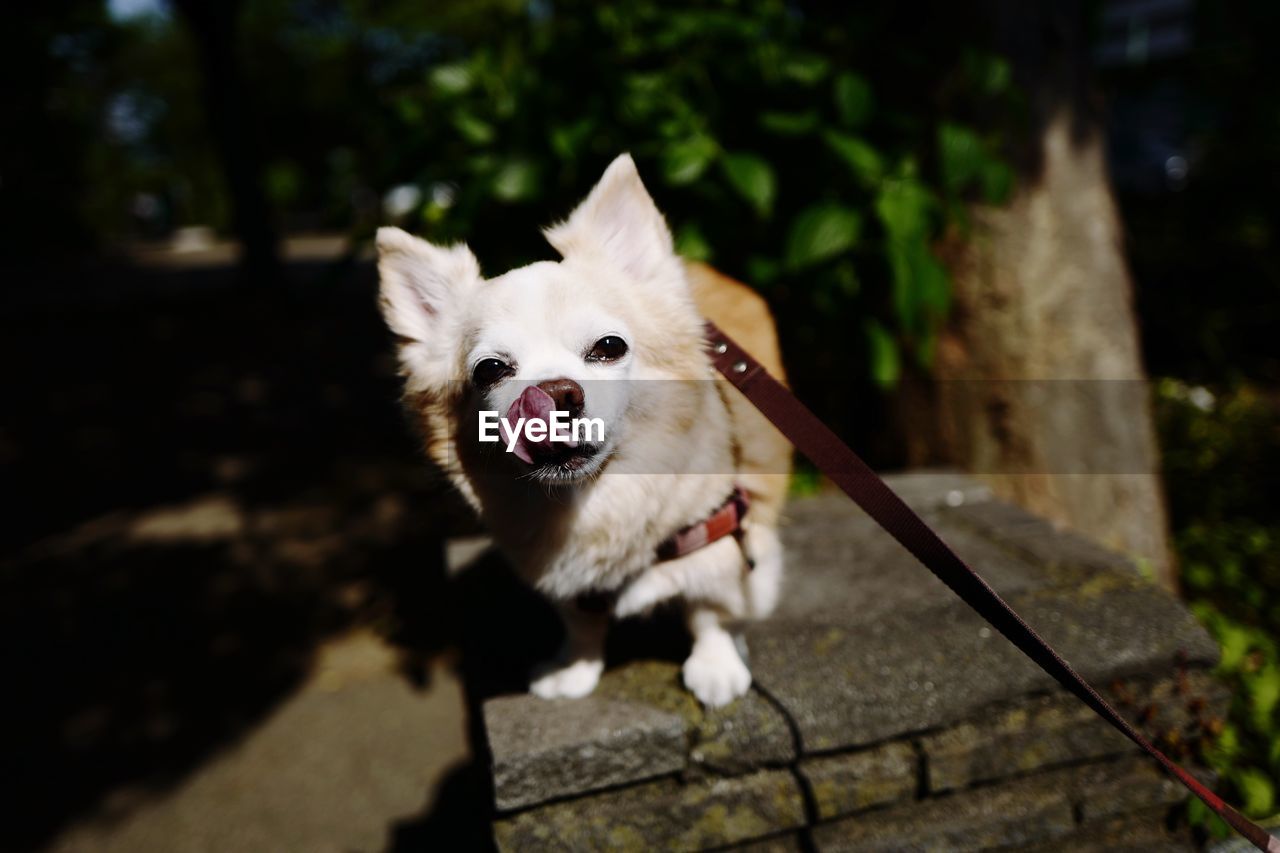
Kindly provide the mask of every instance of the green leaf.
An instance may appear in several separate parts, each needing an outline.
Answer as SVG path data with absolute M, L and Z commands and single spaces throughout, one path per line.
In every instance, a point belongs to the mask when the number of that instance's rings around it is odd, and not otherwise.
M 854 265 L 851 261 L 842 260 L 832 269 L 833 280 L 839 292 L 849 297 L 857 296 L 861 289 L 861 284 Z
M 926 308 L 935 319 L 941 319 L 950 307 L 951 290 L 949 277 L 945 268 L 935 255 L 926 242 L 922 241 L 918 244 L 918 250 L 912 253 L 912 271 L 920 304 Z
M 936 352 L 938 337 L 936 331 L 930 331 L 929 333 L 918 337 L 915 342 L 914 353 L 917 364 L 926 372 L 932 369 Z
M 696 223 L 688 222 L 683 225 L 677 233 L 675 240 L 675 249 L 677 254 L 689 260 L 700 261 L 710 261 L 714 251 Z
M 1205 828 L 1213 838 L 1226 838 L 1232 836 L 1232 830 L 1225 822 L 1209 809 L 1209 807 L 1197 798 L 1191 796 L 1187 803 L 1187 814 L 1189 822 L 1194 826 Z
M 1246 680 L 1246 687 L 1250 696 L 1251 707 L 1256 726 L 1260 731 L 1265 729 L 1280 701 L 1280 668 L 1273 663 L 1265 666 Z
M 913 272 L 913 255 L 920 250 L 915 241 L 911 242 L 899 241 L 888 244 L 888 264 L 891 274 L 893 311 L 902 330 L 910 335 L 920 331 L 919 315 L 919 302 L 915 290 L 915 278 Z
M 529 160 L 514 160 L 503 165 L 494 176 L 491 185 L 492 194 L 501 201 L 514 202 L 530 199 L 537 194 L 539 187 L 539 177 L 537 167 Z
M 901 241 L 927 234 L 929 226 L 929 215 L 935 206 L 933 196 L 918 181 L 911 179 L 895 179 L 884 184 L 876 199 L 875 206 L 879 218 L 884 226 L 890 241 Z
M 776 192 L 776 178 L 773 170 L 767 161 L 757 155 L 748 153 L 726 153 L 721 160 L 721 165 L 730 184 L 741 196 L 751 204 L 759 215 L 766 216 L 771 212 Z
M 1239 669 L 1249 649 L 1249 634 L 1243 627 L 1224 621 L 1218 625 L 1217 639 L 1222 651 L 1219 666 L 1223 671 L 1231 671 Z
M 781 271 L 779 263 L 771 257 L 759 256 L 750 256 L 746 263 L 748 281 L 755 286 L 769 284 L 777 278 Z
M 557 156 L 564 160 L 572 160 L 578 157 L 584 144 L 590 136 L 595 127 L 595 121 L 590 117 L 586 117 L 572 124 L 555 126 L 551 130 L 549 136 L 551 147 Z
M 901 360 L 897 345 L 890 333 L 880 324 L 874 320 L 867 323 L 866 328 L 871 367 L 872 380 L 883 389 L 890 389 L 896 385 L 901 375 Z
M 782 75 L 803 85 L 813 85 L 821 81 L 829 71 L 830 65 L 827 59 L 817 54 L 797 54 L 790 57 L 783 62 L 781 69 Z
M 401 121 L 405 124 L 411 126 L 417 126 L 422 124 L 425 118 L 425 114 L 420 99 L 405 95 L 395 99 L 394 107 Z
M 944 267 L 933 255 L 922 236 L 918 235 L 910 239 L 892 241 L 887 248 L 892 276 L 892 299 L 896 315 L 901 326 L 907 333 L 920 340 L 933 335 L 939 322 L 944 316 L 949 306 L 950 294 L 949 280 Z M 923 366 L 927 366 L 932 356 L 931 342 L 918 351 Z
M 634 122 L 647 122 L 663 108 L 664 92 L 669 92 L 671 88 L 662 73 L 634 73 L 624 79 L 624 91 L 621 96 L 620 111 L 622 116 Z
M 1233 724 L 1227 724 L 1222 729 L 1212 747 L 1211 760 L 1222 766 L 1229 766 L 1235 762 L 1241 753 L 1241 739 L 1238 729 Z
M 1208 817 L 1212 813 L 1204 802 L 1194 797 L 1190 797 L 1187 802 L 1187 814 L 1189 822 L 1194 826 L 1201 825 Z
M 851 248 L 857 243 L 861 228 L 861 218 L 856 211 L 833 203 L 823 203 L 806 208 L 794 221 L 789 235 L 786 254 L 788 267 L 795 270 L 811 266 L 836 256 Z
M 822 484 L 822 475 L 810 468 L 797 468 L 791 475 L 789 486 L 789 495 L 795 497 L 804 497 L 814 495 L 820 492 Z
M 492 125 L 467 111 L 463 110 L 455 114 L 453 122 L 454 126 L 467 142 L 477 145 L 485 145 L 493 141 L 497 133 Z
M 456 95 L 464 93 L 471 88 L 473 81 L 473 76 L 470 69 L 465 64 L 450 64 L 433 68 L 428 75 L 428 81 L 432 88 L 442 95 Z
M 938 144 L 942 182 L 948 193 L 956 194 L 964 190 L 980 173 L 988 160 L 983 144 L 974 130 L 950 123 L 945 123 L 938 128 Z
M 811 111 L 803 113 L 765 112 L 760 114 L 759 122 L 764 129 L 776 134 L 786 136 L 797 136 L 806 134 L 815 130 L 819 124 L 819 118 L 817 113 Z
M 866 142 L 856 137 L 836 131 L 828 131 L 823 135 L 827 144 L 851 170 L 859 182 L 865 186 L 872 187 L 879 183 L 884 173 L 884 165 L 880 154 Z
M 887 236 L 885 249 L 891 272 L 893 305 L 901 327 L 918 342 L 917 357 L 925 364 L 932 359 L 932 342 L 926 339 L 933 335 L 949 307 L 950 283 L 945 269 L 930 249 L 930 215 L 936 205 L 935 199 L 927 189 L 914 179 L 896 179 L 885 182 L 874 205 Z
M 662 162 L 664 176 L 669 183 L 679 185 L 691 183 L 700 177 L 715 157 L 719 148 L 713 140 L 705 136 L 695 136 L 669 144 L 664 151 Z
M 1007 91 L 1012 81 L 1012 70 L 1009 61 L 1003 57 L 974 51 L 967 51 L 963 57 L 962 62 L 966 74 L 980 93 L 989 96 L 999 95 Z
M 1272 782 L 1261 771 L 1251 768 L 1240 770 L 1235 781 L 1243 794 L 1242 812 L 1255 817 L 1263 817 L 1271 814 L 1275 805 L 1275 791 Z
M 1014 174 L 1012 168 L 1004 161 L 992 158 L 988 160 L 981 170 L 980 181 L 984 198 L 988 204 L 997 205 L 1007 202 L 1012 193 L 1014 182 Z
M 874 97 L 870 86 L 864 78 L 850 72 L 844 72 L 836 77 L 833 94 L 836 110 L 842 124 L 848 127 L 859 127 L 871 116 L 874 106 Z

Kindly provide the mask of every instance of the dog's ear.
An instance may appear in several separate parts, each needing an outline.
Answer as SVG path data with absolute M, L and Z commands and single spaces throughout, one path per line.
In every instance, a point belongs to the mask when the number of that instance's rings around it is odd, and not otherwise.
M 380 300 L 385 322 L 400 337 L 426 343 L 439 335 L 442 320 L 460 297 L 480 280 L 479 265 L 473 253 L 464 245 L 440 247 L 393 227 L 382 227 L 377 230 L 378 269 L 380 280 Z
M 671 234 L 662 215 L 644 186 L 630 154 L 622 154 L 612 162 L 597 185 L 565 221 L 545 230 L 544 234 L 553 247 L 565 258 L 590 253 L 616 265 L 636 279 L 646 279 L 678 270 L 679 263 L 674 251 Z
M 386 323 L 402 340 L 399 355 L 411 391 L 439 387 L 453 378 L 450 350 L 457 340 L 455 325 L 459 312 L 458 303 L 480 280 L 479 264 L 471 251 L 464 245 L 440 247 L 393 227 L 381 227 L 377 231 L 378 268 L 380 280 L 380 304 Z

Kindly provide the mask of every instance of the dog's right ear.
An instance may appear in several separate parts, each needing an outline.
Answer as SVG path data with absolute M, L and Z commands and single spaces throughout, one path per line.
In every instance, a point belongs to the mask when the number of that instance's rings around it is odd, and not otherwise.
M 457 300 L 480 280 L 479 265 L 473 253 L 464 245 L 439 247 L 394 227 L 380 227 L 376 237 L 382 313 L 389 327 L 401 337 L 427 343 L 439 335 L 441 324 Z

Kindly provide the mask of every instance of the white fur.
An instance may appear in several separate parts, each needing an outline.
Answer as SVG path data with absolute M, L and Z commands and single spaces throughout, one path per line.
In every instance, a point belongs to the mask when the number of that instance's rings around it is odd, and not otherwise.
M 613 161 L 599 183 L 568 219 L 544 232 L 564 260 L 537 263 L 482 281 L 475 258 L 466 247 L 439 248 L 392 228 L 378 230 L 383 311 L 390 326 L 402 339 L 400 353 L 409 402 L 422 424 L 427 452 L 475 507 L 522 576 L 564 607 L 569 640 L 562 655 L 533 681 L 532 692 L 545 697 L 581 696 L 593 689 L 602 669 L 603 627 L 572 608 L 573 597 L 591 591 L 621 591 L 613 615 L 637 615 L 670 598 L 688 600 L 694 647 L 683 671 L 688 688 L 706 705 L 722 705 L 748 690 L 751 677 L 720 621 L 723 616 L 763 615 L 773 608 L 781 575 L 781 549 L 772 524 L 748 524 L 747 541 L 758 565 L 748 574 L 738 544 L 730 537 L 678 559 L 655 563 L 655 549 L 671 533 L 712 513 L 735 486 L 731 415 L 713 382 L 702 340 L 702 323 L 665 223 L 642 183 L 629 155 Z M 473 423 L 479 408 L 504 411 L 531 384 L 565 376 L 586 388 L 585 416 L 604 420 L 606 445 L 580 472 L 537 477 L 509 454 L 481 450 Z M 480 394 L 467 382 L 476 363 L 494 357 L 511 365 L 515 373 Z M 625 358 L 605 364 L 583 360 L 594 342 L 607 335 L 621 336 L 631 347 Z
M 693 639 L 693 648 L 682 669 L 684 683 L 706 707 L 721 707 L 747 692 L 751 682 L 750 672 L 741 658 L 730 634 L 721 626 L 718 614 L 713 610 L 695 607 L 690 612 L 689 624 Z

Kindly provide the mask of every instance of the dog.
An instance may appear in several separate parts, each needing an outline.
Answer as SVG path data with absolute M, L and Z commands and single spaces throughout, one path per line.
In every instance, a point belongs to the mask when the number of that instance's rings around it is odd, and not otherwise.
M 749 287 L 676 255 L 670 231 L 628 155 L 622 154 L 568 218 L 543 232 L 562 260 L 534 263 L 485 280 L 474 255 L 465 245 L 437 246 L 390 226 L 376 233 L 381 310 L 396 337 L 407 408 L 422 431 L 426 453 L 476 511 L 520 576 L 554 601 L 565 622 L 566 641 L 561 655 L 532 674 L 530 692 L 546 699 L 589 695 L 601 678 L 607 622 L 649 612 L 659 602 L 682 599 L 693 644 L 681 671 L 685 685 L 705 707 L 723 706 L 747 692 L 752 677 L 726 625 L 729 620 L 766 616 L 779 600 L 784 555 L 777 530 L 788 484 L 791 454 L 786 440 L 727 382 L 714 380 L 703 324 L 708 317 L 749 350 L 775 378 L 783 379 L 776 329 L 766 303 Z M 520 426 L 534 419 L 566 414 L 603 428 L 593 435 L 551 438 Z M 480 441 L 480 426 L 501 422 L 501 440 Z

